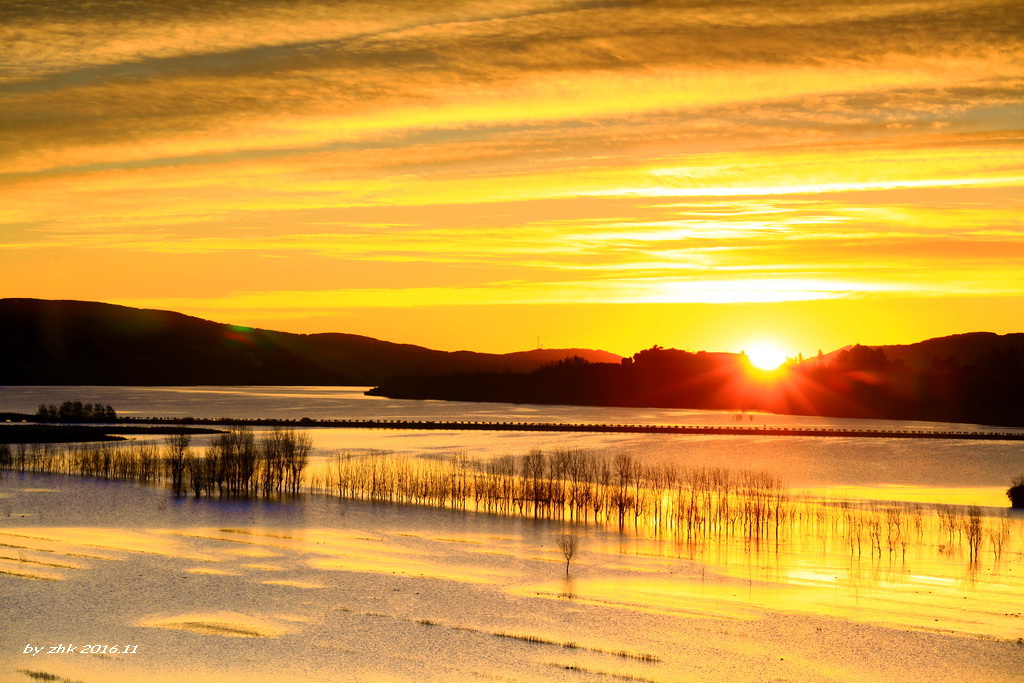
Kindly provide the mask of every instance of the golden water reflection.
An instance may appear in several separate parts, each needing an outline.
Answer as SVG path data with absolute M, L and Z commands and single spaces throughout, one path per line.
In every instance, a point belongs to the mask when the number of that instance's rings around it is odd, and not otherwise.
M 967 506 L 972 505 L 988 507 L 1005 508 L 1008 504 L 1005 487 L 933 487 L 888 484 L 884 485 L 860 486 L 849 485 L 825 487 L 792 488 L 793 494 L 815 498 L 838 500 L 847 499 L 858 500 L 891 501 L 913 503 L 957 505 Z
M 690 618 L 751 618 L 761 609 L 822 615 L 905 628 L 1017 640 L 1024 631 L 1020 595 L 1024 594 L 1024 557 L 1019 520 L 1012 520 L 1014 543 L 997 555 L 990 547 L 971 562 L 961 550 L 942 545 L 949 531 L 924 523 L 921 536 L 915 543 L 890 551 L 883 542 L 882 552 L 865 547 L 859 554 L 841 539 L 789 533 L 781 540 L 719 537 L 688 543 L 647 535 L 637 528 L 616 538 L 596 535 L 585 543 L 589 563 L 598 570 L 590 573 L 578 572 L 572 580 L 572 599 L 633 610 L 654 611 Z M 563 580 L 516 588 L 516 592 L 558 599 L 567 598 Z M 988 517 L 981 524 L 1000 523 Z

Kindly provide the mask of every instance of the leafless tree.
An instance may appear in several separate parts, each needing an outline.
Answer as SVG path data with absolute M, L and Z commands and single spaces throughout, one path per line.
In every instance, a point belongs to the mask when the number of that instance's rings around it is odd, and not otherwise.
M 982 543 L 984 535 L 983 521 L 980 507 L 976 506 L 971 506 L 968 511 L 965 527 L 968 543 L 971 562 L 976 562 L 979 558 Z
M 191 435 L 186 433 L 168 435 L 165 439 L 167 448 L 166 463 L 172 482 L 172 487 L 175 497 L 183 495 L 185 491 L 184 477 L 186 468 L 186 462 L 190 456 L 189 450 L 191 441 Z
M 570 562 L 577 553 L 579 546 L 579 540 L 577 536 L 568 533 L 562 535 L 558 541 L 558 546 L 566 560 L 566 576 L 568 579 Z

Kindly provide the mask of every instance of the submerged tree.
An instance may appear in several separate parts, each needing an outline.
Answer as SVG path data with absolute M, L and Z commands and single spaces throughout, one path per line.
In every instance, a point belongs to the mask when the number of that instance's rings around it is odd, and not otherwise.
M 566 576 L 568 579 L 570 562 L 577 553 L 579 545 L 579 541 L 578 537 L 572 534 L 563 534 L 559 539 L 558 546 L 566 560 Z
M 971 562 L 976 562 L 979 558 L 984 532 L 981 509 L 977 506 L 972 506 L 968 508 L 966 523 L 964 525 L 964 529 L 968 544 L 970 559 Z
M 166 464 L 171 480 L 171 485 L 175 498 L 183 495 L 185 491 L 185 482 L 186 464 L 191 458 L 190 450 L 191 438 L 190 433 L 170 434 L 164 439 L 167 447 Z

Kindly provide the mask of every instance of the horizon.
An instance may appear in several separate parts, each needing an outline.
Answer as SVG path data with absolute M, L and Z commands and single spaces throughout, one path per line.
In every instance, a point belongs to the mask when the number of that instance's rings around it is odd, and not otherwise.
M 455 353 L 459 352 L 505 354 L 528 353 L 534 351 L 602 351 L 628 359 L 642 351 L 656 347 L 679 350 L 694 353 L 705 352 L 709 353 L 746 354 L 754 366 L 763 370 L 771 370 L 796 360 L 799 353 L 803 356 L 802 360 L 811 360 L 817 355 L 798 352 L 790 355 L 782 348 L 770 342 L 757 344 L 736 350 L 708 348 L 687 348 L 660 344 L 656 341 L 647 346 L 624 353 L 611 349 L 583 346 L 578 344 L 554 347 L 540 346 L 496 352 L 465 347 L 446 349 L 438 349 L 411 341 L 404 341 L 357 334 L 383 342 L 422 347 L 437 351 Z M 818 348 L 826 356 L 856 346 L 880 347 L 908 345 L 945 337 L 978 334 L 995 334 L 999 336 L 1024 333 L 1020 332 L 996 333 L 989 330 L 971 330 L 940 336 L 914 340 L 905 344 L 868 344 L 856 341 L 832 348 Z M 260 329 L 265 331 L 292 334 L 353 334 L 343 330 L 330 330 L 308 333 L 254 326 L 240 325 L 229 321 L 205 319 L 198 316 L 191 316 L 210 323 L 244 329 Z M 7 299 L 19 299 L 124 306 L 110 302 L 86 301 L 69 299 L 61 300 L 39 299 L 35 297 L 3 297 L 0 301 Z M 137 309 L 187 315 L 191 314 L 163 309 Z
M 384 12 L 373 2 L 256 5 L 226 0 L 185 8 L 137 0 L 126 6 L 0 4 L 9 59 L 0 79 L 3 178 L 0 184 L 0 296 L 100 301 L 294 333 L 344 332 L 437 349 L 505 353 L 542 347 L 600 349 L 626 356 L 653 345 L 728 352 L 771 347 L 775 356 L 810 356 L 850 345 L 906 344 L 968 331 L 1017 332 L 1011 312 L 1024 309 L 1024 222 L 1021 218 L 1024 20 L 1013 3 L 992 0 L 888 5 L 833 3 L 613 6 L 530 0 L 510 8 L 461 1 L 439 8 L 401 1 Z

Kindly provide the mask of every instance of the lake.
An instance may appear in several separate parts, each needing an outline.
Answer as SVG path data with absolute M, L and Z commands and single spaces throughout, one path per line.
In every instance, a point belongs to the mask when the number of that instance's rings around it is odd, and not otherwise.
M 166 488 L 84 477 L 8 472 L 0 476 L 0 622 L 0 679 L 161 681 L 210 680 L 244 683 L 319 680 L 793 680 L 822 682 L 872 680 L 1019 680 L 1023 520 L 986 511 L 980 559 L 965 554 L 968 515 L 958 514 L 948 530 L 939 511 L 923 506 L 841 506 L 794 499 L 781 535 L 721 531 L 701 538 L 657 532 L 642 524 L 607 524 L 411 504 L 384 504 L 314 494 L 285 499 L 172 496 Z M 1005 508 L 1008 479 L 1024 471 L 1022 442 L 808 437 L 440 431 L 310 428 L 315 447 L 314 468 L 341 452 L 386 451 L 409 458 L 440 459 L 458 451 L 480 460 L 539 449 L 581 448 L 597 455 L 629 454 L 640 461 L 769 471 L 798 491 L 838 497 L 974 504 Z M 159 416 L 602 422 L 738 425 L 732 413 L 403 401 L 368 397 L 350 387 L 0 387 L 0 410 L 34 412 L 35 405 L 73 399 L 111 404 L 123 415 Z M 874 422 L 755 414 L 744 424 L 967 430 L 976 426 Z M 132 654 L 97 657 L 30 656 L 25 648 L 72 642 L 132 647 Z M 568 532 L 581 544 L 570 565 L 558 543 Z M 1006 528 L 1005 550 L 993 540 Z
M 1024 442 L 915 439 L 792 437 L 758 435 L 726 436 L 663 434 L 621 434 L 388 430 L 312 428 L 316 459 L 329 458 L 339 452 L 385 451 L 416 457 L 438 458 L 461 451 L 476 459 L 525 454 L 531 449 L 579 448 L 600 455 L 629 454 L 645 462 L 671 462 L 681 466 L 705 466 L 764 471 L 778 475 L 793 489 L 827 490 L 827 495 L 1006 507 L 1005 489 L 1013 477 L 1024 473 Z M 937 423 L 849 419 L 715 411 L 399 400 L 364 396 L 365 387 L 224 387 L 0 386 L 0 411 L 34 413 L 39 404 L 74 400 L 112 405 L 121 416 L 150 417 L 369 419 L 447 420 L 690 425 L 829 427 L 850 429 L 991 430 L 986 426 Z

